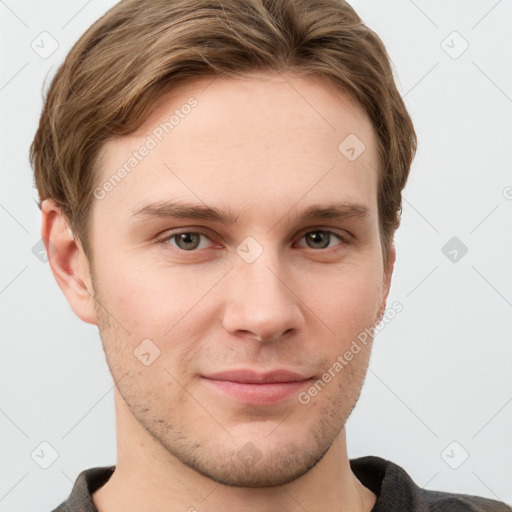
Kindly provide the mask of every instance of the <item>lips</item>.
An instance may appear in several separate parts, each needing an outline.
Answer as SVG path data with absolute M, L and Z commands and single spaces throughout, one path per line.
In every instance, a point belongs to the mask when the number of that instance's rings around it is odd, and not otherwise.
M 297 395 L 304 386 L 310 385 L 313 379 L 296 372 L 282 369 L 261 373 L 251 370 L 233 370 L 202 376 L 202 381 L 209 389 L 235 400 L 239 403 L 257 405 L 267 405 L 279 403 Z
M 250 384 L 282 383 L 303 381 L 311 378 L 302 375 L 298 373 L 286 370 L 275 370 L 264 373 L 260 373 L 250 370 L 232 370 L 204 376 L 206 378 L 213 380 L 229 381 L 234 382 Z

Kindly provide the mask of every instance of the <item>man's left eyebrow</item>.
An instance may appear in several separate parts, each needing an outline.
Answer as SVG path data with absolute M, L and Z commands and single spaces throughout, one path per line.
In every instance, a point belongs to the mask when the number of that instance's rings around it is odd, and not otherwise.
M 350 218 L 369 218 L 370 210 L 366 205 L 357 203 L 344 203 L 320 204 L 312 205 L 295 215 L 295 221 L 298 223 L 302 223 L 326 220 L 342 220 Z

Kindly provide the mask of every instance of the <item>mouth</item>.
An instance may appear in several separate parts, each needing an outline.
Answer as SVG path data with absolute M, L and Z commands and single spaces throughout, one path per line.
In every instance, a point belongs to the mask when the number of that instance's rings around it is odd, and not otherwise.
M 260 373 L 250 370 L 232 370 L 214 374 L 201 376 L 203 383 L 211 389 L 226 396 L 230 397 L 241 403 L 248 404 L 263 405 L 276 404 L 296 395 L 301 389 L 309 385 L 314 381 L 314 377 L 305 376 L 298 373 L 286 370 L 277 370 L 264 373 Z

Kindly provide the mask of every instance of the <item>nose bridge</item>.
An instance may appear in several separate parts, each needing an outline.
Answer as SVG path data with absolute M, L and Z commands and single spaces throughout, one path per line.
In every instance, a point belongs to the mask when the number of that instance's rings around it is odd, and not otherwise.
M 240 264 L 240 270 L 245 284 L 244 288 L 249 294 L 249 301 L 252 296 L 255 300 L 260 301 L 264 304 L 276 301 L 282 303 L 288 302 L 290 298 L 288 295 L 289 291 L 283 283 L 284 279 L 282 275 L 282 266 L 277 257 L 273 256 L 269 257 L 261 255 L 257 260 L 250 264 L 244 263 Z
M 260 248 L 256 246 L 255 240 L 245 240 L 237 249 L 238 256 L 235 260 L 234 267 L 231 278 L 231 287 L 230 300 L 226 310 L 225 327 L 231 331 L 249 331 L 256 337 L 260 339 L 273 339 L 279 337 L 291 329 L 298 329 L 301 325 L 301 311 L 298 304 L 298 298 L 292 293 L 293 283 L 286 283 L 291 273 L 287 272 L 277 248 L 269 243 L 258 243 Z

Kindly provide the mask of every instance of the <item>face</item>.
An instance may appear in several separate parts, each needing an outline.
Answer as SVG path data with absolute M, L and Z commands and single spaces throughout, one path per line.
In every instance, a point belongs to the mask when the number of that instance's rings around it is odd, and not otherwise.
M 341 431 L 359 396 L 368 364 L 372 339 L 354 349 L 359 333 L 374 325 L 386 298 L 390 273 L 384 268 L 378 227 L 376 139 L 370 122 L 361 108 L 340 91 L 317 78 L 251 74 L 247 79 L 198 80 L 166 95 L 136 133 L 107 141 L 100 158 L 98 186 L 91 216 L 94 288 L 98 323 L 107 361 L 127 409 L 145 430 L 170 454 L 200 473 L 224 484 L 248 487 L 272 486 L 290 482 L 309 470 L 321 459 Z M 355 152 L 340 144 L 352 133 L 366 146 L 355 146 Z

